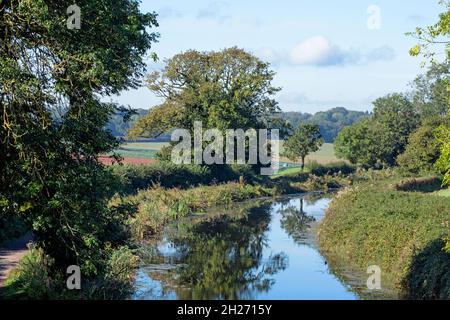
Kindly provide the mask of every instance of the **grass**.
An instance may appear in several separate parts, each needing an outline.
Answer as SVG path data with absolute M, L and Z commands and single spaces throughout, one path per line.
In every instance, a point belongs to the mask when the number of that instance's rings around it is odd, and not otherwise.
M 436 191 L 436 195 L 437 195 L 445 197 L 450 197 L 450 188 L 445 190 L 441 190 L 437 192 Z
M 204 212 L 209 209 L 220 206 L 223 210 L 229 208 L 235 203 L 251 199 L 275 195 L 277 192 L 276 188 L 272 188 L 255 185 L 236 183 L 227 183 L 227 184 L 208 186 L 202 186 L 185 190 L 174 188 L 170 189 L 166 189 L 156 186 L 147 190 L 142 190 L 133 196 L 112 199 L 110 205 L 122 205 L 135 206 L 137 210 L 135 215 L 129 221 L 130 228 L 135 239 L 140 240 L 144 239 L 159 232 L 165 224 L 191 214 Z
M 122 144 L 119 148 L 114 151 L 119 154 L 123 157 L 138 158 L 150 159 L 154 159 L 157 152 L 164 146 L 169 144 L 165 142 L 131 142 Z
M 155 155 L 163 146 L 167 146 L 169 144 L 166 142 L 129 142 L 123 144 L 115 151 L 124 157 L 140 158 L 153 159 Z M 339 161 L 339 159 L 335 156 L 334 147 L 333 143 L 325 143 L 320 150 L 307 156 L 306 161 L 315 161 L 321 164 L 326 164 Z M 292 163 L 292 161 L 288 159 L 281 157 L 281 160 L 284 162 Z M 282 151 L 282 142 L 279 150 Z M 299 172 L 294 170 L 289 172 Z
M 392 188 L 392 181 L 386 182 L 379 181 L 374 184 L 370 182 L 340 192 L 332 202 L 319 228 L 318 240 L 321 251 L 332 261 L 339 257 L 360 272 L 365 273 L 368 266 L 377 264 L 382 269 L 382 283 L 397 290 L 400 295 L 409 298 L 427 299 L 440 298 L 450 298 L 450 254 L 443 251 L 444 245 L 443 238 L 450 233 L 449 226 L 450 199 L 430 193 L 397 191 Z
M 315 161 L 319 163 L 320 164 L 328 164 L 332 162 L 334 162 L 343 161 L 339 159 L 335 156 L 334 144 L 330 143 L 324 143 L 320 149 L 316 152 L 311 154 L 306 157 L 306 162 L 311 161 Z M 282 157 L 281 158 L 280 160 L 284 162 L 293 163 L 292 161 L 286 158 Z M 280 153 L 282 153 L 283 147 L 281 142 L 280 147 Z
M 6 280 L 5 287 L 0 289 L 0 299 L 17 300 L 40 300 L 44 299 L 53 300 L 59 300 L 66 299 L 71 300 L 80 299 L 84 300 L 95 299 L 125 299 L 132 291 L 135 271 L 138 265 L 138 258 L 128 247 L 125 246 L 114 249 L 108 249 L 108 258 L 105 262 L 105 272 L 94 278 L 87 279 L 82 277 L 82 285 L 81 290 L 68 290 L 66 286 L 66 282 L 68 275 L 64 272 L 59 272 L 51 273 L 49 268 L 53 265 L 53 260 L 44 254 L 43 250 L 33 246 L 31 249 L 19 263 L 18 267 L 13 270 Z

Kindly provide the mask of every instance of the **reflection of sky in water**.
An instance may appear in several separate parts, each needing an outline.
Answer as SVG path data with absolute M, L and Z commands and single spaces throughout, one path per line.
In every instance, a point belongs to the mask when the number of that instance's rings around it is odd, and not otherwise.
M 293 207 L 299 209 L 301 205 L 299 197 L 291 200 L 274 203 L 271 208 L 271 219 L 269 229 L 265 234 L 267 245 L 263 250 L 262 264 L 268 261 L 272 255 L 282 252 L 287 256 L 287 268 L 269 276 L 273 280 L 273 284 L 267 292 L 253 291 L 250 298 L 261 299 L 357 299 L 356 295 L 348 290 L 335 276 L 330 273 L 324 259 L 314 247 L 310 245 L 296 242 L 290 237 L 282 227 L 280 221 L 282 216 L 280 210 L 287 207 Z M 172 290 L 168 292 L 163 292 L 161 281 L 151 279 L 149 273 L 159 272 L 164 273 L 170 273 L 172 277 L 177 277 L 176 267 L 167 265 L 153 265 L 140 268 L 136 278 L 136 289 L 132 299 L 177 299 L 176 293 Z M 303 200 L 303 211 L 309 216 L 314 217 L 317 221 L 321 219 L 330 200 L 325 198 L 314 201 Z M 165 239 L 157 246 L 166 257 L 172 257 L 177 255 L 177 250 Z M 258 271 L 262 270 L 260 265 Z

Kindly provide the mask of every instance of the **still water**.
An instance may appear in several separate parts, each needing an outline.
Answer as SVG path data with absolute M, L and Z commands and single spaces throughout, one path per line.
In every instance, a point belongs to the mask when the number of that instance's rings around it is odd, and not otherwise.
M 218 210 L 207 215 L 196 216 L 184 219 L 167 227 L 161 238 L 145 246 L 145 257 L 136 277 L 134 299 L 358 299 L 358 295 L 353 292 L 330 271 L 326 261 L 316 248 L 314 228 L 323 217 L 330 199 L 319 195 L 309 195 L 272 201 L 247 203 L 225 213 Z

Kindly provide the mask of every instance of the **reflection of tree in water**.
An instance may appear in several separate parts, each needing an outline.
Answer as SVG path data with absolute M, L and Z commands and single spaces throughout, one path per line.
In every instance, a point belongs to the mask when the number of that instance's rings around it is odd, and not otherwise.
M 306 234 L 311 223 L 315 221 L 314 217 L 308 216 L 305 212 L 303 208 L 304 202 L 304 198 L 300 198 L 298 207 L 291 205 L 287 203 L 284 203 L 279 211 L 282 217 L 280 221 L 281 226 L 292 239 L 297 243 L 303 243 L 306 238 Z
M 269 227 L 270 219 L 270 206 L 250 209 L 248 214 L 239 217 L 223 216 L 216 219 L 194 223 L 186 223 L 179 225 L 177 231 L 169 237 L 177 253 L 171 257 L 176 261 L 170 261 L 185 266 L 172 273 L 159 274 L 158 278 L 164 283 L 165 290 L 169 289 L 175 291 L 179 299 L 246 299 L 254 297 L 256 293 L 268 291 L 275 281 L 270 276 L 287 267 L 287 256 L 282 253 L 271 255 L 267 260 L 263 262 L 263 250 L 267 243 L 265 234 Z

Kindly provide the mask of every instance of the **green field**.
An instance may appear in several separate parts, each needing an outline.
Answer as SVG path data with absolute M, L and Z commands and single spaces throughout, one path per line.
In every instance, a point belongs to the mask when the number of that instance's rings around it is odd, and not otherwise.
M 331 143 L 325 143 L 318 151 L 307 156 L 305 160 L 306 162 L 311 161 L 316 161 L 320 164 L 327 164 L 332 162 L 341 161 L 335 155 L 334 145 Z M 281 157 L 281 161 L 285 162 L 292 163 L 292 161 L 288 159 Z M 282 152 L 282 145 L 281 143 L 280 152 Z
M 442 196 L 446 197 L 450 197 L 450 187 L 449 189 L 443 190 L 438 191 L 436 194 Z
M 127 143 L 121 145 L 115 152 L 119 154 L 123 157 L 136 158 L 153 159 L 158 151 L 164 146 L 169 144 L 166 142 L 133 142 Z
M 120 145 L 122 146 L 115 151 L 124 157 L 143 158 L 147 158 L 151 159 L 155 157 L 156 152 L 157 152 L 164 146 L 169 144 L 166 142 L 131 142 Z M 320 150 L 306 157 L 306 161 L 316 161 L 321 164 L 325 164 L 339 160 L 334 153 L 334 148 L 333 144 L 329 143 L 325 143 Z M 293 163 L 290 160 L 282 158 L 282 161 L 284 162 Z

